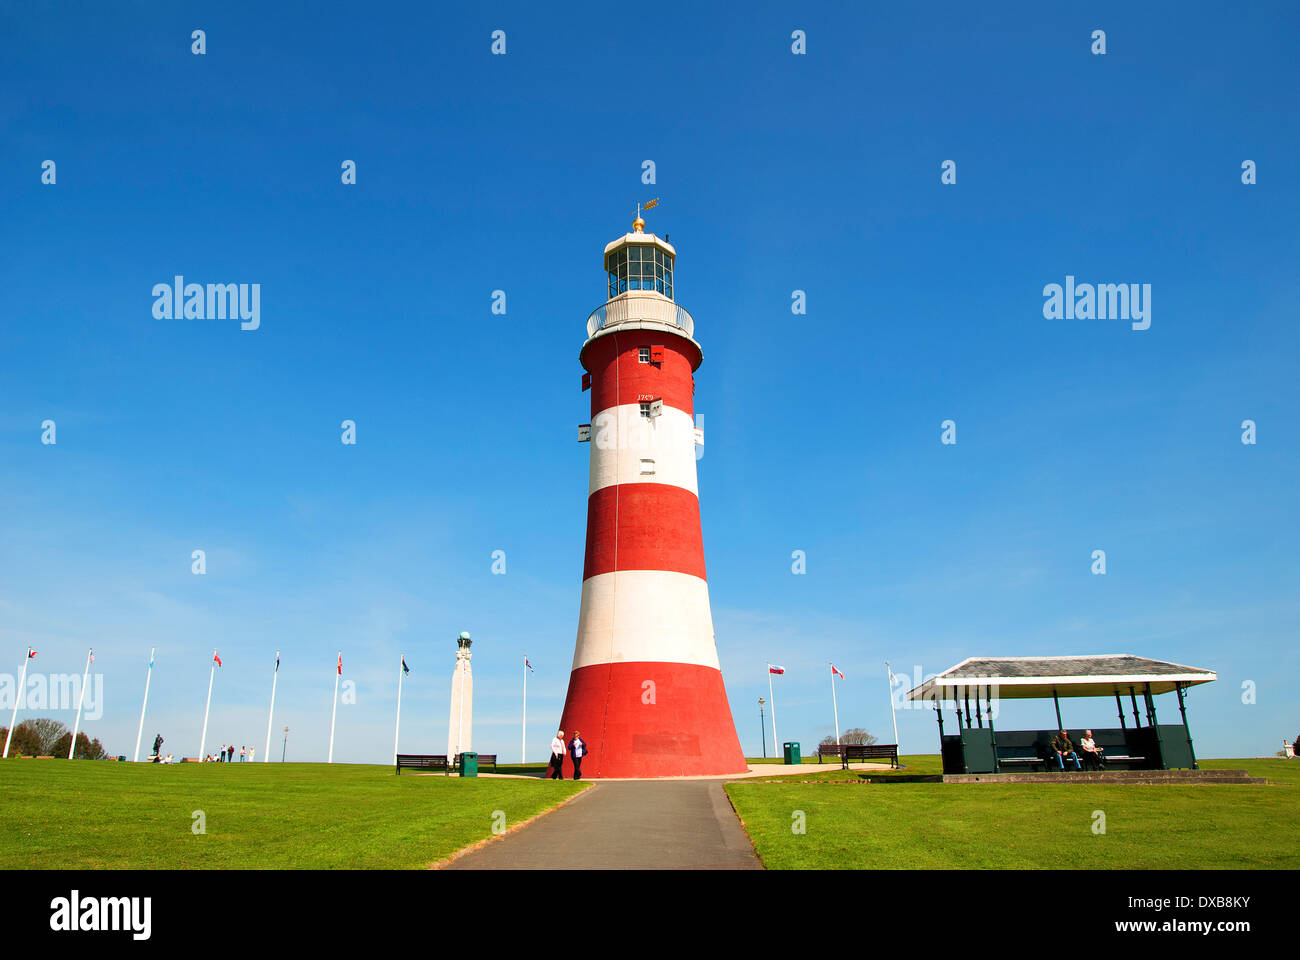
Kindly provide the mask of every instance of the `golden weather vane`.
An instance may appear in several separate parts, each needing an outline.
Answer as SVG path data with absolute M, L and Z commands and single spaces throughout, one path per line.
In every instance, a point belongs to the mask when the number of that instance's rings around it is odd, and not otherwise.
M 638 203 L 636 217 L 634 221 L 634 231 L 641 232 L 644 226 L 644 220 L 642 217 L 642 212 L 652 209 L 658 206 L 661 200 L 657 197 L 643 204 Z

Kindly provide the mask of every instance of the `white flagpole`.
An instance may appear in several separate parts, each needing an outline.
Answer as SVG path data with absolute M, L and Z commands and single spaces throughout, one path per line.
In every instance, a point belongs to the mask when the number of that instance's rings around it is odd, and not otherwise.
M 337 710 L 337 695 L 340 675 L 342 670 L 336 667 L 336 678 L 334 692 L 334 696 L 328 759 L 327 762 L 332 764 L 332 760 L 335 736 L 335 722 Z M 341 651 L 339 651 L 337 663 L 341 663 Z
M 404 661 L 404 654 L 402 654 L 399 663 L 397 703 L 395 732 L 394 749 L 394 763 L 397 763 L 397 758 L 400 729 L 400 716 L 402 685 L 404 671 L 401 665 Z
M 138 758 L 146 709 L 154 658 L 156 647 L 152 648 L 146 678 L 146 684 L 135 748 L 133 762 L 138 762 Z
M 889 661 L 886 661 L 890 696 L 891 714 L 891 718 L 893 723 L 894 741 L 896 747 L 898 743 L 898 737 L 895 707 L 893 693 L 893 676 Z
M 266 743 L 266 747 L 264 755 L 264 762 L 269 762 L 270 758 L 269 746 L 271 741 L 275 697 L 278 678 L 278 669 L 280 658 L 280 652 L 277 648 L 276 659 L 276 664 L 273 674 L 273 681 L 270 705 L 268 716 L 268 723 Z
M 838 721 L 838 713 L 835 688 L 835 670 L 832 663 L 831 681 L 836 737 L 836 744 L 838 745 L 840 741 L 840 735 Z
M 70 745 L 68 759 L 73 759 L 76 742 L 76 737 L 79 731 L 79 724 L 84 702 L 85 690 L 88 680 L 89 667 L 93 659 L 93 648 L 88 651 L 88 657 L 85 668 L 82 687 L 80 693 L 78 707 L 72 735 L 72 741 Z
M 527 677 L 528 673 L 527 660 L 526 655 L 524 659 L 523 680 L 523 699 L 522 718 L 521 741 L 521 764 L 526 763 L 526 715 L 527 693 Z
M 198 761 L 201 763 L 207 758 L 204 752 L 206 741 L 206 733 L 208 726 L 211 696 L 213 685 L 213 681 L 215 674 L 217 652 L 214 648 L 212 661 L 210 665 L 210 679 L 205 710 Z
M 769 697 L 769 704 L 773 736 L 774 750 L 776 750 L 779 743 L 777 736 L 775 717 L 775 710 L 774 695 L 772 683 L 771 663 L 768 663 Z
M 3 758 L 7 758 L 20 701 L 25 700 L 25 678 L 28 664 L 31 658 L 31 648 L 28 647 L 22 668 L 18 687 L 15 693 L 14 707 L 4 745 Z

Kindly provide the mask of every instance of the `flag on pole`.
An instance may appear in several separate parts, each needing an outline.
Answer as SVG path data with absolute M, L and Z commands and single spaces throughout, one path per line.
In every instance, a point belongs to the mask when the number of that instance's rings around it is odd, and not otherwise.
M 785 668 L 782 666 L 768 664 L 769 674 L 782 675 L 785 673 Z
M 403 656 L 401 659 L 401 666 L 404 673 L 409 675 L 410 670 Z
M 342 667 L 341 652 L 338 657 L 337 672 L 341 677 L 342 671 Z
M 526 656 L 525 655 L 524 661 L 526 666 L 529 671 L 535 673 L 534 669 Z
M 214 652 L 214 656 L 213 660 L 218 667 L 222 666 L 222 662 L 219 656 Z
M 32 659 L 37 655 L 37 651 L 33 649 L 29 648 L 28 659 Z
M 278 673 L 278 669 L 280 665 L 280 654 L 278 650 L 275 665 L 274 672 Z
M 845 679 L 845 675 L 840 671 L 831 663 L 831 669 L 833 674 L 837 676 L 841 679 Z
M 148 666 L 151 670 L 154 665 L 154 655 L 151 650 L 151 657 Z

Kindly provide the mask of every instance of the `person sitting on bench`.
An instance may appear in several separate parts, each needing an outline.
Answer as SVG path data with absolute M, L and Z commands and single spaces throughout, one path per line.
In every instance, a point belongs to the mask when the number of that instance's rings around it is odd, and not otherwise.
M 1102 770 L 1105 763 L 1104 750 L 1096 745 L 1091 730 L 1087 730 L 1079 745 L 1082 755 L 1083 764 L 1085 768 L 1096 770 Z
M 1066 730 L 1061 730 L 1058 736 L 1051 741 L 1050 748 L 1055 754 L 1060 770 L 1064 771 L 1067 760 L 1072 761 L 1076 770 L 1081 770 L 1081 764 Z

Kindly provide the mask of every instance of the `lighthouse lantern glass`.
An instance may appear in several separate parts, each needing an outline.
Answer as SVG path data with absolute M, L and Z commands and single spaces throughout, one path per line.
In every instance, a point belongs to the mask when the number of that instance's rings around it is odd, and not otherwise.
M 629 244 L 610 253 L 606 259 L 608 296 L 612 298 L 629 290 L 644 290 L 657 292 L 673 299 L 673 256 L 650 244 Z

